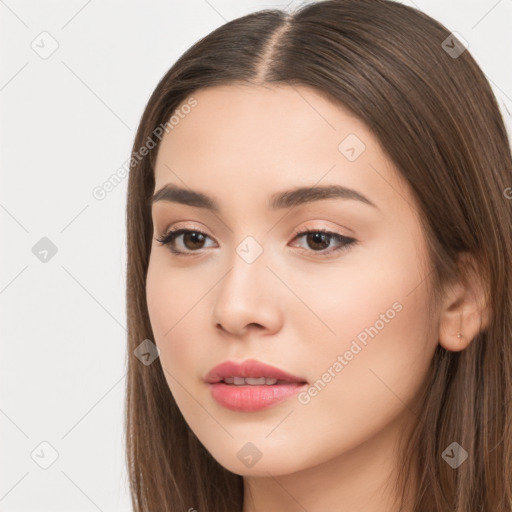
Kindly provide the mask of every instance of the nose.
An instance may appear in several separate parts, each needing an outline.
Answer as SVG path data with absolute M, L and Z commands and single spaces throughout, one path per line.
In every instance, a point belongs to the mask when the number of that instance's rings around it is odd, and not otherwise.
M 281 327 L 283 319 L 283 289 L 275 275 L 267 266 L 266 259 L 262 254 L 255 261 L 249 262 L 245 260 L 236 253 L 230 261 L 232 266 L 222 279 L 216 288 L 217 293 L 212 314 L 213 327 L 238 337 L 242 337 L 252 331 L 264 334 L 276 333 Z

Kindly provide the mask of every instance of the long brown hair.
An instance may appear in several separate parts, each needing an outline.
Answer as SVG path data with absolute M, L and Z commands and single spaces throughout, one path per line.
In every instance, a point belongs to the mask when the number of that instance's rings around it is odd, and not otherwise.
M 461 253 L 471 254 L 488 289 L 489 322 L 464 351 L 450 352 L 438 345 L 419 402 L 417 427 L 404 446 L 398 490 L 406 487 L 405 478 L 412 468 L 419 473 L 419 483 L 411 509 L 415 512 L 512 512 L 512 214 L 511 210 L 512 158 L 507 133 L 493 91 L 473 58 L 444 26 L 417 10 L 389 0 L 329 0 L 305 5 L 293 14 L 278 10 L 264 10 L 230 21 L 196 43 L 184 53 L 159 82 L 146 107 L 134 141 L 127 199 L 127 269 L 128 373 L 126 396 L 126 456 L 134 512 L 179 511 L 242 512 L 244 479 L 219 465 L 189 429 L 168 388 L 160 359 L 144 366 L 133 353 L 144 339 L 154 340 L 147 310 L 145 284 L 152 238 L 150 199 L 154 191 L 154 168 L 159 142 L 141 159 L 140 149 L 193 93 L 201 88 L 230 83 L 307 85 L 351 111 L 368 125 L 412 190 L 422 217 L 433 270 L 427 281 L 436 300 L 443 284 L 463 275 L 465 269 L 458 264 Z M 455 471 L 442 459 L 442 451 L 456 440 L 470 455 Z

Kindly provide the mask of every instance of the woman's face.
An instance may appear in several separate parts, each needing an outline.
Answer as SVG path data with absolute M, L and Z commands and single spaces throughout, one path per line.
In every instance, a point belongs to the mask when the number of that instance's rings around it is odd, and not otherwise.
M 147 299 L 151 323 L 167 383 L 188 425 L 213 457 L 231 472 L 247 475 L 281 475 L 306 469 L 366 447 L 368 458 L 390 442 L 413 415 L 414 398 L 421 386 L 437 344 L 437 319 L 428 316 L 426 279 L 429 272 L 426 246 L 412 195 L 367 127 L 350 113 L 306 87 L 255 87 L 232 85 L 199 90 L 173 120 L 172 128 L 162 139 L 155 170 L 155 194 L 167 185 L 208 196 L 218 210 L 208 208 L 189 194 L 169 194 L 153 202 L 152 215 L 154 228 L 147 282 Z M 239 364 L 250 358 L 296 376 L 301 383 L 240 380 L 214 384 L 205 381 L 212 368 L 228 360 Z M 166 246 L 155 240 L 173 229 L 187 229 L 193 233 L 179 234 Z M 339 187 L 329 194 L 288 192 L 301 187 Z M 234 378 L 244 370 L 228 370 Z

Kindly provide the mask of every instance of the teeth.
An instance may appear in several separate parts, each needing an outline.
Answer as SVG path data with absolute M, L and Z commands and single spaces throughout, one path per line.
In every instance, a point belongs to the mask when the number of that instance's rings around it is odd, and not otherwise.
M 260 377 L 262 378 L 248 378 L 244 379 L 247 384 L 252 385 L 265 385 L 266 383 L 266 378 L 264 377 Z
M 274 378 L 268 378 L 264 377 L 256 378 L 244 378 L 236 376 L 234 377 L 229 377 L 224 379 L 223 382 L 227 384 L 242 385 L 272 385 L 277 384 L 278 380 Z

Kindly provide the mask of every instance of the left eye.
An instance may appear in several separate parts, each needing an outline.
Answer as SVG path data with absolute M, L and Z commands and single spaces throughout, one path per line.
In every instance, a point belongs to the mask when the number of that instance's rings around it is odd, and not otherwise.
M 357 241 L 355 239 L 341 235 L 337 233 L 324 230 L 312 230 L 299 233 L 294 237 L 297 238 L 306 237 L 306 242 L 310 247 L 318 249 L 312 252 L 316 252 L 325 251 L 329 246 L 332 240 L 338 242 L 339 246 L 326 252 L 322 252 L 319 256 L 328 255 L 331 253 L 346 249 Z
M 338 251 L 347 249 L 350 246 L 357 243 L 356 239 L 344 236 L 337 233 L 324 230 L 309 230 L 295 234 L 294 240 L 299 238 L 306 237 L 307 244 L 313 249 L 311 250 L 303 249 L 307 252 L 319 253 L 318 256 L 325 256 Z M 211 237 L 197 230 L 181 229 L 176 229 L 169 232 L 156 239 L 160 243 L 167 246 L 172 253 L 181 256 L 187 256 L 191 255 L 199 249 L 203 249 L 205 239 Z M 182 243 L 185 247 L 185 251 L 175 248 L 177 239 L 183 235 Z M 339 246 L 326 252 L 332 240 L 338 242 Z

